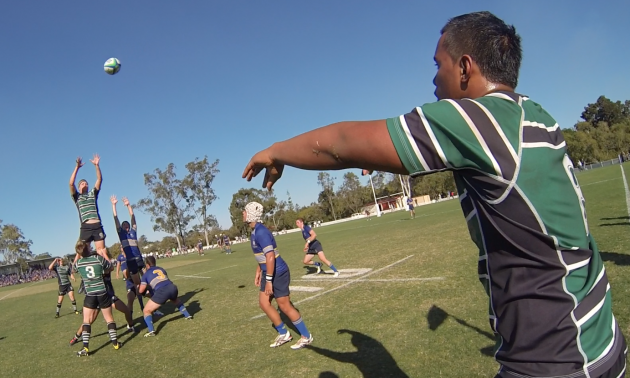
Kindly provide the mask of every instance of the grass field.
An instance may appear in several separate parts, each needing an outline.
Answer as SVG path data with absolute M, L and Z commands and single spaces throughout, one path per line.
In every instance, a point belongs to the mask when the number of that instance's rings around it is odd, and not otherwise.
M 67 297 L 62 308 L 62 317 L 54 319 L 57 286 L 55 280 L 0 289 L 0 372 L 7 377 L 33 377 L 104 376 L 114 374 L 118 377 L 287 377 L 492 377 L 498 366 L 490 355 L 494 342 L 487 320 L 487 298 L 477 278 L 478 253 L 470 239 L 458 202 L 454 200 L 417 208 L 416 220 L 410 220 L 406 212 L 392 213 L 371 221 L 359 220 L 316 229 L 327 256 L 339 269 L 372 269 L 350 278 L 346 272 L 338 278 L 303 278 L 307 271 L 301 263 L 303 242 L 299 233 L 277 236 L 280 253 L 291 267 L 293 287 L 322 288 L 316 292 L 292 291 L 292 299 L 315 338 L 312 348 L 294 351 L 287 345 L 277 349 L 268 346 L 276 334 L 257 306 L 258 290 L 253 284 L 256 264 L 248 244 L 235 245 L 232 256 L 212 251 L 201 257 L 191 255 L 158 261 L 176 284 L 194 320 L 187 321 L 170 305 L 163 306 L 166 317 L 156 321 L 158 337 L 147 339 L 141 337 L 146 328 L 136 303 L 134 317 L 141 330 L 138 334 L 125 333 L 123 314 L 115 313 L 123 348 L 117 351 L 110 346 L 104 321 L 101 316 L 92 327 L 91 356 L 86 358 L 74 357 L 81 346 L 69 347 L 68 342 L 81 322 L 81 317 L 73 314 Z M 619 165 L 580 173 L 579 180 L 586 198 L 589 223 L 604 258 L 612 288 L 615 315 L 625 334 L 630 323 L 630 233 L 626 195 Z M 124 283 L 119 280 L 114 283 L 119 295 L 124 293 Z M 630 177 L 630 165 L 625 165 L 626 176 Z

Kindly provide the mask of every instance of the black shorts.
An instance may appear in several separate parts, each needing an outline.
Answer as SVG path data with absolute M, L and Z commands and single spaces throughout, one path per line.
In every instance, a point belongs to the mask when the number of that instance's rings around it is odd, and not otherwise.
M 86 295 L 84 301 L 84 307 L 91 309 L 103 309 L 108 308 L 112 306 L 112 301 L 111 296 L 107 293 L 95 296 Z
M 107 291 L 107 294 L 110 296 L 112 303 L 117 301 L 119 300 L 115 294 L 112 282 L 107 280 L 103 282 L 105 282 L 105 286 Z
M 72 285 L 69 283 L 64 285 L 59 285 L 59 296 L 63 296 L 69 293 L 74 291 Z
M 414 206 L 413 205 L 409 205 L 409 210 L 412 211 L 414 210 Z
M 168 284 L 168 285 L 161 287 L 152 294 L 151 300 L 156 303 L 161 305 L 165 304 L 169 300 L 176 300 L 178 297 L 178 289 L 176 285 L 172 284 Z
M 106 236 L 103 228 L 101 222 L 95 223 L 82 223 L 80 230 L 80 235 L 79 239 L 88 243 L 95 241 L 100 241 L 104 240 Z
M 290 271 L 288 270 L 284 272 L 279 274 L 274 274 L 272 281 L 273 292 L 274 292 L 273 296 L 276 298 L 286 297 L 290 295 L 289 287 L 290 281 Z M 266 272 L 263 271 L 260 286 L 260 291 L 264 293 L 266 284 L 265 275 Z
M 309 244 L 309 248 L 306 253 L 307 254 L 317 255 L 319 252 L 323 252 L 323 248 L 321 244 L 317 239 Z
M 127 264 L 128 275 L 129 274 L 138 274 L 141 268 L 144 267 L 144 262 L 142 258 L 143 257 L 133 257 L 126 260 Z

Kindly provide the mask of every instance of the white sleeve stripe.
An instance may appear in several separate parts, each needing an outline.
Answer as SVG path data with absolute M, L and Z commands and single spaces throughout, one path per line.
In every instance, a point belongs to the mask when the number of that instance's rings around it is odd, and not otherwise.
M 550 143 L 544 142 L 539 142 L 525 143 L 525 142 L 522 144 L 523 148 L 545 148 L 543 147 L 554 149 L 560 149 L 566 146 L 566 141 L 561 141 L 563 142 L 558 145 L 554 145 Z
M 402 126 L 404 132 L 412 148 L 421 164 L 424 171 L 430 171 L 429 167 L 419 149 L 416 142 L 411 134 L 411 133 L 404 117 L 404 115 L 399 116 L 399 120 Z
M 451 164 L 449 164 L 443 151 L 433 132 L 432 128 L 429 123 L 422 110 L 420 107 L 416 107 L 416 110 L 420 117 L 422 122 L 422 127 L 424 127 L 428 134 L 434 147 L 440 158 L 446 167 L 452 168 Z
M 523 121 L 523 126 L 536 127 L 547 130 L 548 132 L 552 132 L 557 130 L 560 126 L 556 123 L 554 126 L 548 127 L 545 124 L 536 122 L 528 121 Z
M 448 99 L 447 101 L 456 109 L 467 124 L 475 136 L 483 150 L 486 154 L 490 160 L 498 176 L 503 177 L 503 175 L 499 165 L 495 158 L 491 152 L 488 146 L 473 122 L 468 115 L 455 101 Z

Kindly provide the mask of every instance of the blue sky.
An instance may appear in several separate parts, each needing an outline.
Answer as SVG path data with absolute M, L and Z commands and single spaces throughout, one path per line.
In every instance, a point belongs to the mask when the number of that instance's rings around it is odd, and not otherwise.
M 191 1 L 142 1 L 107 3 L 91 2 L 9 1 L 0 3 L 0 43 L 3 59 L 0 86 L 0 220 L 18 225 L 33 243 L 33 252 L 69 253 L 79 234 L 79 219 L 68 190 L 68 181 L 77 155 L 87 160 L 99 152 L 104 179 L 99 205 L 109 244 L 116 242 L 109 195 L 128 196 L 133 203 L 147 195 L 142 175 L 173 162 L 183 177 L 186 163 L 198 156 L 221 160 L 215 186 L 219 198 L 211 208 L 223 227 L 230 227 L 228 208 L 233 193 L 242 187 L 260 186 L 260 177 L 250 184 L 239 178 L 251 155 L 275 142 L 336 121 L 379 119 L 399 115 L 434 99 L 432 81 L 435 71 L 432 58 L 440 29 L 449 17 L 476 10 L 489 10 L 514 25 L 523 39 L 524 57 L 518 90 L 543 105 L 564 128 L 574 125 L 585 105 L 603 94 L 614 100 L 628 100 L 626 62 L 630 61 L 630 53 L 623 42 L 630 33 L 630 2 L 554 1 L 512 2 L 328 1 L 307 2 Z M 288 168 L 275 190 L 280 199 L 289 191 L 295 202 L 304 205 L 317 199 L 316 173 Z M 102 64 L 111 56 L 122 61 L 122 70 L 115 77 L 104 74 Z M 139 231 L 153 240 L 162 236 L 152 231 L 149 216 L 139 213 Z M 96 175 L 89 161 L 79 174 L 93 183 Z M 344 172 L 336 173 L 339 182 Z

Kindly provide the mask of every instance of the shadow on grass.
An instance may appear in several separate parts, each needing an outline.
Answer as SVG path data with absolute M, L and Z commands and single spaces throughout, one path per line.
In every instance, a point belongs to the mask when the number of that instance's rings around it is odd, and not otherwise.
M 630 265 L 630 255 L 623 254 L 615 252 L 607 252 L 601 251 L 600 254 L 604 262 L 605 261 L 610 261 L 615 263 L 615 265 L 623 266 L 627 266 Z
M 187 303 L 185 303 L 186 308 L 190 315 L 194 317 L 194 315 L 201 311 L 201 309 L 198 301 L 194 301 Z M 177 320 L 182 320 L 184 319 L 184 315 L 180 313 L 182 315 L 180 316 L 174 316 L 166 320 L 162 321 L 159 322 L 156 328 L 156 333 L 159 333 L 164 326 L 168 323 Z
M 306 275 L 312 274 L 316 274 L 317 272 L 317 268 L 313 266 L 305 266 L 306 270 Z
M 324 371 L 326 372 L 321 372 L 318 377 L 319 378 L 339 378 L 339 376 L 338 375 L 334 373 L 329 371 Z
M 619 217 L 614 217 L 610 218 L 610 217 L 605 218 L 601 218 L 599 219 L 603 221 L 606 220 L 630 220 L 630 217 L 628 216 L 623 216 Z
M 598 225 L 601 227 L 619 226 L 630 226 L 630 222 L 626 221 L 628 222 L 609 223 L 604 223 Z
M 5 339 L 7 337 L 2 336 L 4 337 L 0 337 L 0 341 Z
M 345 329 L 340 329 L 337 334 L 347 334 L 351 335 L 351 342 L 357 350 L 356 352 L 338 352 L 311 345 L 306 347 L 321 355 L 335 360 L 341 362 L 354 364 L 362 374 L 364 378 L 380 378 L 384 377 L 401 378 L 408 378 L 409 376 L 398 367 L 397 363 L 380 341 L 359 332 Z M 327 371 L 320 374 L 319 378 L 328 378 L 339 377 L 334 373 Z
M 457 323 L 475 331 L 479 334 L 486 337 L 494 343 L 495 342 L 495 338 L 493 334 L 468 323 L 464 320 L 450 314 L 438 307 L 433 305 L 427 314 L 427 320 L 430 330 L 436 331 L 439 326 L 444 323 L 448 317 L 450 317 L 457 322 Z M 481 348 L 480 351 L 482 354 L 490 357 L 494 357 L 494 344 Z

